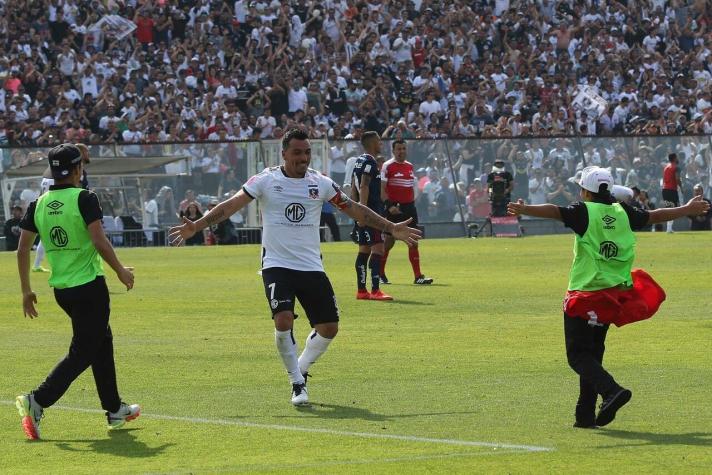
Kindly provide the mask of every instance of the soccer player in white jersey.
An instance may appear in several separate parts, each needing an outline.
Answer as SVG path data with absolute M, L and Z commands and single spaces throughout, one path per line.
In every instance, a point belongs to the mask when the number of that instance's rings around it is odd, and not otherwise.
M 171 244 L 179 245 L 206 227 L 224 220 L 256 199 L 260 201 L 263 225 L 262 244 L 262 276 L 275 327 L 275 342 L 292 386 L 291 402 L 295 405 L 308 405 L 306 382 L 309 368 L 326 350 L 338 331 L 339 314 L 332 286 L 324 271 L 320 253 L 319 226 L 322 203 L 327 201 L 352 218 L 364 224 L 387 232 L 410 245 L 414 245 L 421 236 L 420 230 L 408 227 L 410 220 L 393 224 L 367 208 L 349 199 L 331 179 L 310 168 L 311 146 L 306 133 L 300 129 L 290 129 L 282 139 L 283 166 L 269 168 L 250 178 L 240 191 L 195 222 L 183 218 L 183 225 L 170 228 L 169 237 Z M 313 329 L 308 336 L 301 356 L 297 357 L 297 346 L 293 332 L 295 298 L 299 300 Z
M 45 255 L 45 251 L 41 240 L 37 243 L 35 259 L 32 268 L 32 272 L 41 272 L 46 273 L 51 272 L 45 268 L 41 265 Z M 42 179 L 40 187 L 41 191 L 40 196 L 45 194 L 49 190 L 50 186 L 54 185 L 54 179 L 46 177 Z

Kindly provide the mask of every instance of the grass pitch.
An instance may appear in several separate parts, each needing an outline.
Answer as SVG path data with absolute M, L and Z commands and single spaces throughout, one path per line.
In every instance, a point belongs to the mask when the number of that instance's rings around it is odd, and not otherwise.
M 71 332 L 68 320 L 55 303 L 45 275 L 32 274 L 41 318 L 23 320 L 14 253 L 0 253 L 0 362 L 0 473 L 270 473 L 710 473 L 712 469 L 712 413 L 708 399 L 712 389 L 712 321 L 710 317 L 712 264 L 712 233 L 640 234 L 637 265 L 649 271 L 665 288 L 669 297 L 654 319 L 609 331 L 606 365 L 620 383 L 633 390 L 633 399 L 608 428 L 591 431 L 571 428 L 579 383 L 565 361 L 561 305 L 571 259 L 572 235 L 521 239 L 427 240 L 421 245 L 422 269 L 437 280 L 431 287 L 414 287 L 404 245 L 399 242 L 389 258 L 388 275 L 395 284 L 384 288 L 397 299 L 392 303 L 355 301 L 354 247 L 351 243 L 323 244 L 324 262 L 336 292 L 342 315 L 340 335 L 313 369 L 309 385 L 312 408 L 296 409 L 289 404 L 290 387 L 274 346 L 272 324 L 258 271 L 259 246 L 118 250 L 124 264 L 136 266 L 136 287 L 126 294 L 113 274 L 108 274 L 119 387 L 125 401 L 141 403 L 144 415 L 121 431 L 107 433 L 90 371 L 81 376 L 42 422 L 42 442 L 25 441 L 13 397 L 36 386 L 66 351 Z M 294 331 L 301 349 L 309 329 L 305 317 L 300 317 Z

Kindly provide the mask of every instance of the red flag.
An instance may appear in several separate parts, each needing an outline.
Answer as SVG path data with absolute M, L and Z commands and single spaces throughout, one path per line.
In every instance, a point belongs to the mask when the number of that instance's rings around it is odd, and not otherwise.
M 654 280 L 648 273 L 641 269 L 635 269 L 631 272 L 633 283 L 633 287 L 627 289 L 613 288 L 594 291 L 568 291 L 564 300 L 564 312 L 571 317 L 582 318 L 604 324 L 612 323 L 619 326 L 650 318 L 655 314 L 666 297 L 664 290 Z

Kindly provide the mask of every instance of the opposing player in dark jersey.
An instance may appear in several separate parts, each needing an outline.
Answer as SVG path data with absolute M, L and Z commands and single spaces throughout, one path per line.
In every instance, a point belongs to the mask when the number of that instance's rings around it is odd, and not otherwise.
M 371 228 L 390 232 L 394 237 L 412 245 L 420 236 L 420 230 L 408 227 L 408 221 L 394 224 L 367 208 L 351 201 L 331 179 L 310 168 L 311 146 L 306 133 L 299 129 L 290 129 L 282 139 L 284 166 L 269 168 L 250 178 L 240 191 L 194 222 L 183 217 L 183 225 L 171 228 L 169 236 L 171 243 L 179 245 L 203 229 L 226 219 L 256 199 L 260 202 L 263 225 L 262 244 L 262 277 L 275 328 L 275 344 L 292 386 L 291 402 L 295 405 L 308 405 L 306 382 L 309 368 L 325 352 L 338 331 L 339 314 L 333 289 L 324 271 L 320 250 L 319 224 L 323 202 L 329 202 L 350 217 Z M 297 345 L 293 331 L 295 302 L 300 302 L 312 327 L 301 355 L 297 359 Z
M 415 205 L 415 178 L 413 165 L 406 160 L 407 152 L 405 140 L 399 139 L 392 142 L 393 158 L 385 162 L 381 169 L 381 197 L 384 202 L 385 218 L 395 223 L 411 217 L 411 226 L 417 227 L 418 217 Z M 419 250 L 417 244 L 409 248 L 409 258 L 413 271 L 415 284 L 424 285 L 432 284 L 433 279 L 427 277 L 421 272 Z M 384 253 L 381 259 L 381 267 L 380 274 L 382 283 L 389 284 L 385 271 L 386 263 L 390 249 L 394 246 L 395 240 L 387 234 L 384 238 Z
M 355 264 L 357 279 L 357 299 L 374 300 L 392 300 L 392 297 L 380 291 L 380 279 L 381 259 L 384 251 L 383 236 L 381 231 L 357 222 L 354 230 L 359 248 Z M 383 215 L 383 203 L 381 199 L 380 169 L 383 163 L 383 158 L 380 154 L 381 150 L 381 140 L 377 132 L 369 131 L 363 134 L 361 141 L 365 151 L 357 160 L 354 169 L 352 184 L 352 198 L 376 213 Z M 367 276 L 366 267 L 370 268 L 372 289 L 369 294 L 366 286 Z

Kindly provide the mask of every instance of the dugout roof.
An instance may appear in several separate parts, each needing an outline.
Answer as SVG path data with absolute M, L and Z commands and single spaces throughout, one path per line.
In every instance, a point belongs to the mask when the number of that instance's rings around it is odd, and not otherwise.
M 91 163 L 86 166 L 87 172 L 92 176 L 114 176 L 119 175 L 123 176 L 138 175 L 169 163 L 189 158 L 185 156 L 140 156 L 138 157 L 95 157 L 91 158 Z M 43 176 L 48 167 L 47 160 L 40 160 L 18 168 L 6 170 L 5 175 L 6 178 L 30 178 Z M 165 173 L 161 170 L 160 174 Z

